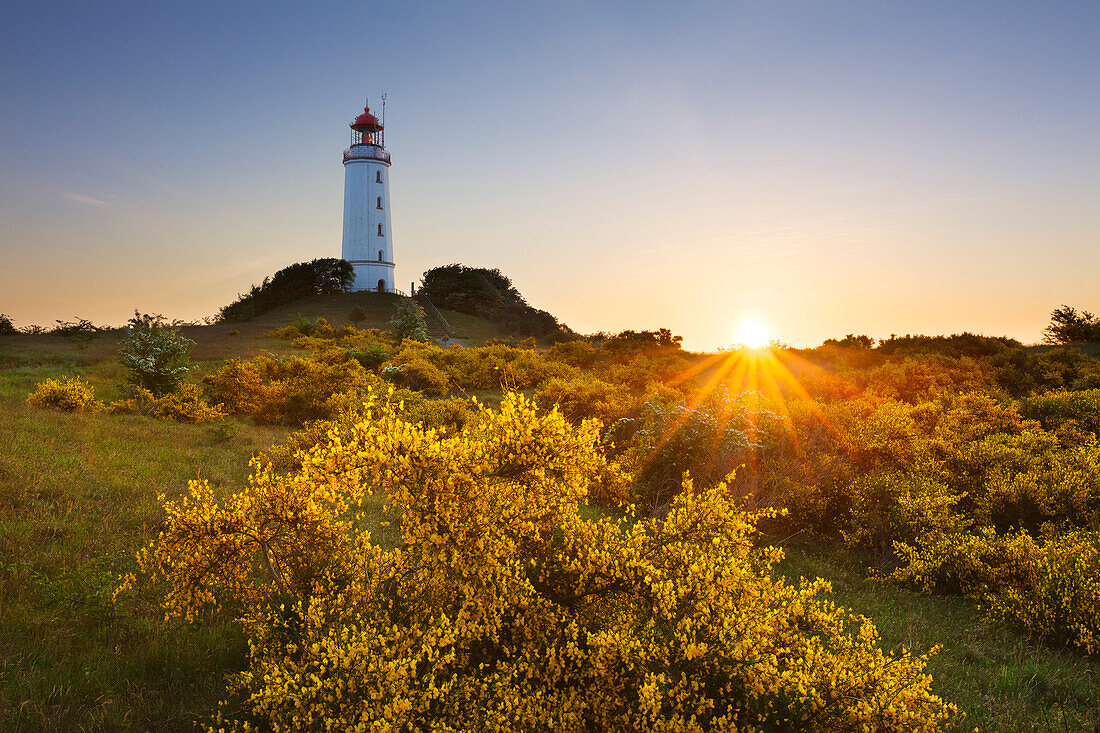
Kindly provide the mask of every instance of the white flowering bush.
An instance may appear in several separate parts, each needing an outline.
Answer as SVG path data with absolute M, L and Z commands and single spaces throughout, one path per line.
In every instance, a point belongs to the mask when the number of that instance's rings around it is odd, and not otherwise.
M 187 357 L 194 343 L 179 332 L 180 321 L 167 321 L 163 316 L 145 314 L 135 311 L 135 316 L 129 320 L 119 351 L 121 364 L 130 372 L 128 380 L 158 397 L 174 392 L 185 375 L 192 367 Z
M 389 322 L 390 332 L 398 341 L 407 339 L 426 342 L 431 340 L 427 330 L 424 310 L 419 304 L 411 299 L 403 299 L 397 303 L 394 315 Z

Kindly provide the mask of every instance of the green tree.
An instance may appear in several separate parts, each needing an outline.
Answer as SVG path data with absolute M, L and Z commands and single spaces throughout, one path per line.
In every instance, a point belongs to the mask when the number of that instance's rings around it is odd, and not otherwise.
M 399 342 L 408 339 L 419 341 L 429 341 L 430 337 L 427 330 L 424 310 L 420 305 L 411 299 L 402 299 L 397 305 L 396 312 L 389 322 L 390 331 Z
M 291 265 L 264 279 L 260 285 L 253 285 L 249 293 L 240 295 L 236 301 L 220 309 L 217 319 L 222 322 L 246 321 L 282 305 L 307 296 L 336 294 L 348 290 L 356 279 L 352 265 L 345 260 L 333 258 L 324 258 Z
M 521 336 L 544 336 L 568 332 L 551 313 L 531 307 L 510 280 L 497 269 L 475 268 L 459 264 L 452 264 L 431 269 L 425 273 L 418 295 L 427 299 L 438 307 L 478 316 L 494 322 L 513 334 Z
M 148 390 L 158 397 L 175 391 L 183 377 L 193 366 L 188 360 L 188 353 L 195 343 L 179 332 L 180 321 L 169 321 L 161 315 L 142 314 L 135 310 L 135 316 L 129 320 L 122 339 L 119 352 L 121 364 L 129 370 L 128 380 L 138 386 Z
M 1052 311 L 1050 324 L 1043 330 L 1044 342 L 1055 344 L 1062 344 L 1088 342 L 1100 342 L 1100 320 L 1093 314 L 1087 311 L 1078 311 L 1075 307 L 1064 305 Z

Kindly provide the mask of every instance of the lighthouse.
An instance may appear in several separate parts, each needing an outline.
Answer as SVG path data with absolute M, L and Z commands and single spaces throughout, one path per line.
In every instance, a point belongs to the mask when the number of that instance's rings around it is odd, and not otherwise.
M 342 258 L 353 265 L 356 278 L 351 289 L 360 291 L 395 292 L 394 263 L 390 217 L 389 179 L 390 155 L 384 148 L 383 126 L 371 112 L 368 104 L 363 111 L 351 124 L 351 145 L 343 154 L 345 181 Z

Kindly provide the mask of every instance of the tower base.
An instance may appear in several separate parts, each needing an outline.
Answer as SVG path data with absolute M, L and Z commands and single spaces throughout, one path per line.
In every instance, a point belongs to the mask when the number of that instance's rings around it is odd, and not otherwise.
M 361 262 L 351 261 L 356 276 L 350 290 L 358 292 L 370 291 L 396 293 L 394 281 L 394 264 L 383 262 Z

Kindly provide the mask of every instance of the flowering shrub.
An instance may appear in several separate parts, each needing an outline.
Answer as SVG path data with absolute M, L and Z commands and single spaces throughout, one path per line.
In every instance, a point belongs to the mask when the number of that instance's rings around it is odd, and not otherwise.
M 276 359 L 263 355 L 249 361 L 229 360 L 216 372 L 203 378 L 203 382 L 209 401 L 221 405 L 230 414 L 250 415 L 260 424 L 300 425 L 307 421 L 331 418 L 338 410 L 336 400 L 342 395 L 365 395 L 370 387 L 381 385 L 381 379 L 363 368 L 358 362 L 346 359 L 346 352 L 337 356 L 341 360 L 326 360 L 326 355 L 298 356 Z
M 962 593 L 977 600 L 991 618 L 1052 642 L 1074 645 L 1089 653 L 1100 653 L 1100 532 L 1084 530 L 1061 531 L 1049 526 L 1037 539 L 1024 530 L 1001 534 L 988 525 L 972 533 L 932 533 L 923 537 L 914 545 L 898 543 L 897 550 L 903 565 L 888 576 L 891 581 L 931 591 Z
M 585 374 L 570 378 L 554 377 L 543 382 L 534 393 L 539 405 L 545 408 L 556 406 L 569 420 L 576 421 L 587 418 L 597 418 L 606 423 L 610 423 L 628 411 L 633 406 L 634 400 L 628 389 L 621 385 L 606 382 L 590 374 Z
M 468 423 L 477 416 L 476 407 L 476 402 L 472 399 L 460 397 L 454 397 L 446 399 L 423 399 L 415 402 L 403 401 L 405 409 L 404 418 L 410 422 L 423 425 L 428 428 L 437 428 L 445 431 L 461 429 Z
M 1066 448 L 1061 446 L 1056 435 L 1037 429 L 1026 429 L 1015 434 L 995 433 L 962 445 L 950 456 L 948 465 L 955 485 L 969 494 L 967 510 L 981 524 L 991 524 L 1002 530 L 1021 528 L 1035 530 L 1045 522 L 1055 521 L 1084 526 L 1100 520 L 1100 456 L 1095 439 L 1090 436 L 1079 445 Z
M 315 321 L 305 321 L 313 326 L 307 329 L 308 335 L 299 328 L 298 321 L 289 326 L 266 333 L 266 337 L 281 338 L 293 341 L 295 347 L 313 351 L 324 347 L 337 346 L 349 349 L 378 344 L 390 346 L 394 343 L 391 337 L 386 331 L 375 328 L 361 329 L 347 324 L 339 329 L 329 325 L 326 319 L 319 318 Z
M 924 656 L 881 650 L 873 624 L 820 598 L 828 583 L 820 580 L 793 587 L 769 572 L 781 551 L 753 547 L 754 517 L 735 508 L 722 485 L 698 492 L 687 482 L 663 522 L 633 518 L 584 520 L 577 511 L 594 481 L 619 471 L 601 455 L 595 422 L 572 426 L 556 411 L 539 414 L 523 396 L 507 394 L 497 411 L 483 409 L 456 434 L 446 435 L 404 421 L 392 401 L 376 404 L 366 419 L 331 431 L 327 441 L 311 450 L 296 473 L 279 475 L 259 460 L 246 490 L 220 498 L 205 481 L 194 481 L 184 499 L 166 502 L 166 528 L 138 558 L 142 571 L 166 580 L 165 611 L 190 619 L 207 605 L 232 609 L 252 636 L 250 667 L 234 679 L 231 700 L 210 730 L 514 730 L 575 731 L 840 730 L 935 731 L 954 710 L 930 692 Z M 366 519 L 362 506 L 375 493 L 384 506 L 380 525 Z
M 844 534 L 855 544 L 889 547 L 892 540 L 910 541 L 925 531 L 948 531 L 948 525 L 991 524 L 1001 531 L 1019 528 L 1035 530 L 1045 522 L 1067 522 L 1078 527 L 1100 521 L 1100 455 L 1091 434 L 1082 434 L 1074 445 L 1066 446 L 1060 437 L 1023 418 L 1014 408 L 982 393 L 960 393 L 913 405 L 873 395 L 826 404 L 816 411 L 798 403 L 789 405 L 791 439 L 798 451 L 789 453 L 771 473 L 785 486 L 779 494 L 781 505 L 790 509 L 793 520 L 821 532 Z M 762 453 L 765 460 L 777 458 L 774 448 Z
M 122 364 L 130 373 L 127 379 L 137 386 L 150 391 L 158 397 L 174 391 L 184 376 L 192 368 L 187 356 L 194 343 L 179 332 L 180 321 L 168 321 L 159 315 L 141 314 L 135 310 L 135 316 L 129 320 L 120 345 L 119 357 Z
M 77 377 L 56 379 L 50 378 L 36 384 L 34 391 L 27 397 L 27 402 L 33 406 L 71 412 L 95 412 L 103 409 L 103 405 L 94 399 L 94 388 L 90 383 Z
M 405 340 L 413 340 L 423 342 L 427 342 L 431 340 L 426 324 L 426 313 L 419 303 L 410 298 L 400 298 L 395 306 L 395 311 L 388 325 L 392 336 L 399 343 Z
M 640 405 L 634 418 L 620 421 L 612 428 L 622 452 L 620 460 L 634 468 L 637 478 L 635 493 L 638 503 L 653 508 L 660 507 L 679 491 L 684 474 L 689 473 L 702 485 L 709 487 L 721 481 L 732 479 L 731 474 L 745 464 L 753 463 L 768 436 L 777 432 L 774 415 L 761 405 L 753 393 L 732 393 L 723 387 L 716 390 L 704 400 L 685 405 L 679 392 L 666 388 L 658 390 Z M 751 489 L 738 477 L 735 484 L 727 486 L 743 499 Z
M 597 349 L 587 341 L 578 339 L 555 342 L 546 353 L 546 358 L 580 368 L 590 367 L 596 358 Z
M 881 550 L 889 548 L 894 541 L 911 541 L 930 532 L 942 533 L 960 529 L 968 524 L 965 517 L 954 510 L 962 497 L 952 493 L 945 484 L 916 473 L 876 473 L 858 477 L 847 487 L 851 503 L 851 520 L 841 532 L 847 544 Z
M 190 383 L 181 383 L 175 391 L 156 398 L 150 391 L 135 386 L 132 390 L 134 396 L 113 402 L 106 408 L 109 413 L 135 413 L 183 423 L 203 423 L 223 420 L 226 414 L 220 405 L 210 405 L 203 397 L 197 384 Z
M 1047 430 L 1057 430 L 1072 424 L 1081 430 L 1100 436 L 1100 389 L 1078 391 L 1058 390 L 1028 397 L 1021 401 L 1021 412 L 1027 417 L 1039 420 Z
M 447 376 L 435 365 L 426 359 L 415 357 L 405 361 L 400 361 L 396 358 L 382 367 L 380 373 L 383 378 L 396 384 L 410 389 L 438 395 L 446 394 L 449 387 Z
M 328 441 L 329 433 L 334 430 L 346 431 L 370 416 L 370 406 L 359 397 L 341 396 L 331 402 L 337 410 L 331 419 L 310 421 L 299 430 L 289 434 L 283 443 L 273 446 L 263 453 L 263 457 L 277 471 L 299 470 L 311 449 Z M 459 429 L 477 417 L 476 404 L 473 400 L 464 398 L 426 399 L 420 393 L 400 388 L 390 392 L 390 400 L 396 404 L 396 412 L 407 421 L 428 428 L 436 428 L 442 433 Z
M 993 380 L 991 372 L 980 363 L 968 357 L 954 359 L 938 356 L 927 356 L 920 358 L 909 358 L 884 364 L 878 367 L 857 373 L 856 380 L 866 391 L 906 402 L 915 403 L 944 391 L 977 390 L 989 387 Z
M 1007 584 L 986 599 L 986 608 L 990 618 L 1052 642 L 1075 646 L 1090 654 L 1100 653 L 1100 534 L 1094 531 L 1051 532 L 1042 537 L 1035 552 L 1030 555 L 1026 583 Z
M 392 350 L 382 344 L 372 344 L 361 348 L 350 348 L 347 352 L 349 358 L 357 361 L 365 368 L 369 370 L 376 370 L 392 357 Z
M 679 353 L 670 355 L 636 356 L 625 361 L 616 361 L 597 364 L 594 370 L 602 379 L 616 384 L 620 384 L 637 391 L 645 390 L 650 384 L 663 382 L 684 370 L 686 360 Z
M 493 344 L 477 348 L 442 348 L 433 344 L 406 341 L 390 361 L 390 365 L 398 365 L 420 360 L 436 367 L 453 386 L 466 389 L 525 389 L 537 386 L 554 377 L 568 378 L 578 375 L 577 369 L 561 362 L 548 359 L 543 353 L 529 348 L 520 348 L 503 344 Z

